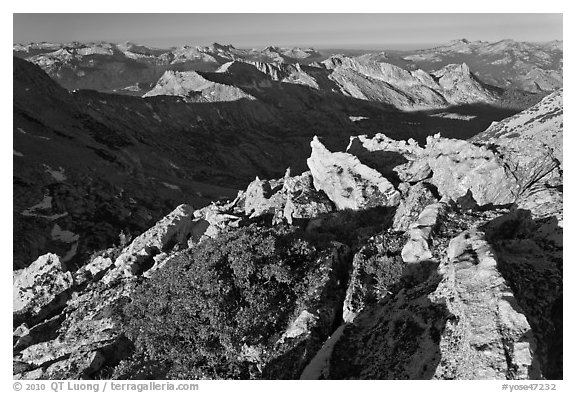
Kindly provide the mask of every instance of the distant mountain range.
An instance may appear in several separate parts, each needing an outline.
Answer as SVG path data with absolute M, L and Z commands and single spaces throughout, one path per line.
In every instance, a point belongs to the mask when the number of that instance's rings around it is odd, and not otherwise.
M 13 54 L 37 64 L 64 87 L 70 89 L 88 89 L 134 95 L 142 95 L 148 92 L 165 71 L 215 71 L 224 64 L 230 61 L 292 65 L 296 64 L 321 66 L 321 62 L 336 54 L 346 55 L 347 51 L 283 48 L 272 46 L 261 49 L 238 49 L 231 45 L 213 44 L 209 46 L 185 46 L 167 49 L 150 48 L 132 43 L 116 44 L 103 42 L 95 43 L 48 43 L 14 44 Z M 358 50 L 353 51 L 351 57 L 360 62 L 371 62 L 392 64 L 408 71 L 422 70 L 431 73 L 451 64 L 467 64 L 473 74 L 484 82 L 498 87 L 519 89 L 532 92 L 551 91 L 562 86 L 563 54 L 562 41 L 556 41 L 540 44 L 504 40 L 494 43 L 479 41 L 472 42 L 464 39 L 430 49 L 380 52 L 368 51 L 358 56 Z
M 103 42 L 97 43 L 83 43 L 73 42 L 63 44 L 41 43 L 14 46 L 14 55 L 28 60 L 38 65 L 63 86 L 69 89 L 89 89 L 126 94 L 143 95 L 165 70 L 187 71 L 191 70 L 202 71 L 214 71 L 226 62 L 233 60 L 244 60 L 283 63 L 305 63 L 321 59 L 321 54 L 312 49 L 268 47 L 262 50 L 250 49 L 238 49 L 231 45 L 214 44 L 209 46 L 185 46 L 168 49 L 157 49 L 131 43 L 117 44 Z
M 255 100 L 275 88 L 271 80 L 291 84 L 306 86 L 321 93 L 338 93 L 344 96 L 372 102 L 380 102 L 401 110 L 425 110 L 472 103 L 497 103 L 502 92 L 481 83 L 471 74 L 466 64 L 446 66 L 432 75 L 420 70 L 411 72 L 387 63 L 379 63 L 371 60 L 334 55 L 317 66 L 308 66 L 275 64 L 257 62 L 253 63 L 234 61 L 226 63 L 214 72 L 188 71 L 166 71 L 151 91 L 143 96 L 173 95 L 183 97 L 194 102 L 233 101 L 243 98 Z
M 510 87 L 534 92 L 541 91 L 551 91 L 562 87 L 563 57 L 563 41 L 555 41 L 540 43 L 517 42 L 509 39 L 493 43 L 482 41 L 469 41 L 465 39 L 452 41 L 450 44 L 428 49 L 414 51 L 402 56 L 398 62 L 397 56 L 392 55 L 390 61 L 406 68 L 420 68 L 428 71 L 440 68 L 449 64 L 466 62 L 475 75 L 485 82 L 504 88 Z

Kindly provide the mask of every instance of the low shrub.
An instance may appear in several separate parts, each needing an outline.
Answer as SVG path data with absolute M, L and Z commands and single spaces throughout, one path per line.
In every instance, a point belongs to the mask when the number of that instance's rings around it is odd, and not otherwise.
M 374 292 L 365 294 L 367 304 L 378 302 L 389 294 L 395 293 L 403 286 L 402 279 L 405 273 L 405 264 L 400 255 L 402 247 L 405 242 L 404 236 L 397 233 L 385 232 L 376 236 L 364 246 L 357 255 L 364 274 L 370 277 Z
M 130 360 L 117 367 L 116 378 L 127 378 L 127 374 L 137 375 L 138 379 L 183 379 L 212 378 L 225 379 L 248 378 L 252 375 L 254 366 L 242 357 L 242 347 L 265 348 L 277 340 L 298 306 L 298 300 L 306 294 L 308 276 L 320 254 L 321 246 L 307 240 L 292 228 L 261 228 L 254 225 L 220 235 L 217 239 L 208 240 L 191 249 L 180 253 L 137 290 L 131 302 L 124 307 L 123 316 L 126 326 L 126 335 L 134 343 L 136 351 Z M 140 370 L 136 374 L 129 370 Z

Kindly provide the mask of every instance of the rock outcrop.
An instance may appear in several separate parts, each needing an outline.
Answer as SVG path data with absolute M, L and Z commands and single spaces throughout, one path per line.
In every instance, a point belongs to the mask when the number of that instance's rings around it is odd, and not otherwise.
M 448 209 L 447 203 L 439 202 L 425 207 L 416 220 L 410 227 L 408 231 L 408 240 L 401 253 L 403 261 L 407 263 L 416 263 L 431 260 L 433 256 L 429 246 L 432 241 L 432 236 L 435 230 L 443 219 Z
M 346 152 L 355 155 L 363 163 L 377 170 L 389 179 L 405 182 L 416 182 L 424 180 L 430 176 L 431 171 L 426 161 L 417 160 L 424 151 L 412 138 L 407 141 L 397 141 L 387 137 L 383 134 L 376 134 L 372 139 L 364 135 L 351 137 Z
M 497 142 L 501 142 L 506 139 L 521 139 L 527 142 L 533 142 L 542 143 L 549 146 L 554 150 L 556 158 L 561 162 L 563 161 L 562 156 L 562 133 L 557 131 L 562 128 L 563 118 L 563 89 L 560 89 L 555 92 L 547 96 L 535 105 L 511 117 L 498 122 L 493 123 L 489 128 L 470 139 L 471 141 L 486 143 L 492 141 Z
M 76 271 L 74 277 L 76 285 L 81 285 L 87 282 L 92 281 L 98 281 L 105 273 L 114 263 L 112 259 L 108 257 L 97 256 L 93 260 Z M 107 250 L 108 252 L 111 250 Z
M 426 157 L 433 174 L 430 182 L 436 186 L 440 195 L 448 197 L 454 200 L 465 195 L 470 190 L 473 197 L 480 206 L 490 204 L 497 205 L 511 204 L 515 201 L 522 190 L 521 185 L 494 151 L 484 146 L 477 146 L 469 142 L 451 139 L 427 137 Z
M 398 231 L 407 231 L 416 220 L 425 207 L 433 203 L 437 202 L 437 198 L 431 190 L 431 186 L 428 183 L 420 182 L 411 187 L 408 187 L 395 213 L 392 228 Z
M 299 220 L 317 217 L 334 211 L 334 207 L 332 202 L 324 193 L 315 190 L 313 182 L 313 175 L 308 171 L 299 176 L 285 178 L 282 191 L 286 196 L 286 200 L 283 212 L 283 217 L 289 224 L 293 224 Z
M 450 241 L 447 252 L 447 259 L 439 266 L 439 272 L 444 277 L 432 297 L 433 301 L 443 301 L 451 315 L 439 344 L 442 355 L 447 361 L 441 362 L 433 377 L 441 379 L 536 379 L 541 377 L 540 366 L 534 356 L 536 345 L 533 332 L 510 287 L 499 270 L 495 254 L 492 248 L 486 241 L 483 233 L 472 230 L 464 232 Z
M 332 154 L 315 136 L 311 143 L 312 151 L 311 155 L 307 162 L 314 180 L 315 189 L 324 191 L 338 209 L 349 209 L 356 210 L 382 206 L 396 206 L 400 200 L 400 194 L 388 180 L 379 172 L 360 162 L 360 160 L 351 154 L 337 152 Z
M 536 379 L 541 377 L 540 365 L 537 356 L 537 344 L 531 326 L 500 269 L 494 252 L 482 233 L 476 230 L 468 230 L 450 240 L 440 264 L 422 265 L 419 277 L 409 269 L 399 274 L 395 285 L 376 302 L 363 309 L 340 330 L 337 340 L 329 341 L 331 352 L 324 360 L 320 376 L 330 379 L 350 378 L 359 379 Z
M 490 103 L 496 101 L 497 95 L 494 90 L 491 90 L 486 87 L 471 73 L 470 69 L 466 63 L 460 64 L 451 64 L 446 66 L 439 70 L 432 73 L 437 82 L 442 88 L 447 101 L 453 104 L 476 104 L 484 102 Z
M 464 196 L 480 206 L 493 205 L 508 205 L 519 202 L 536 191 L 548 187 L 557 187 L 562 181 L 561 128 L 561 93 L 553 93 L 550 97 L 515 119 L 518 128 L 527 128 L 528 132 L 517 136 L 503 128 L 492 127 L 468 141 L 444 138 L 437 135 L 427 138 L 426 145 L 423 149 L 413 143 L 398 142 L 379 135 L 369 139 L 363 136 L 352 139 L 347 151 L 353 151 L 365 162 L 395 182 L 407 182 L 412 184 L 424 181 L 433 185 L 440 196 L 456 201 Z M 545 119 L 535 130 L 532 125 L 537 119 Z M 530 120 L 530 115 L 535 116 Z
M 236 197 L 236 200 L 231 204 L 220 205 L 214 204 L 198 210 L 194 211 L 194 219 L 192 220 L 191 237 L 188 244 L 193 244 L 208 238 L 214 238 L 222 231 L 229 227 L 238 227 L 240 223 L 242 210 L 235 207 L 235 203 L 240 199 Z
M 41 320 L 47 316 L 63 307 L 69 295 L 69 291 L 74 284 L 74 280 L 72 275 L 62 263 L 57 255 L 51 254 L 47 254 L 40 257 L 28 267 L 13 273 L 13 306 L 14 322 L 21 321 L 36 321 Z
M 261 180 L 257 177 L 253 182 L 248 185 L 244 197 L 244 211 L 246 215 L 253 215 L 254 217 L 269 213 L 274 214 L 275 210 L 280 210 L 284 202 L 279 194 L 277 188 L 282 184 L 275 184 L 265 180 Z
M 240 191 L 237 197 L 232 202 L 221 204 L 213 204 L 194 212 L 194 216 L 192 232 L 192 238 L 194 242 L 206 237 L 214 237 L 227 227 L 238 227 L 242 221 L 264 217 L 270 217 L 272 223 L 286 222 L 290 224 L 302 223 L 311 219 L 334 211 L 333 203 L 322 191 L 318 191 L 314 188 L 312 175 L 309 171 L 297 176 L 290 176 L 289 168 L 282 179 L 262 180 L 257 178 L 249 184 L 245 191 Z
M 112 315 L 128 300 L 134 284 L 127 282 L 113 288 L 98 284 L 80 292 L 76 292 L 67 303 L 62 315 L 66 318 L 56 326 L 50 326 L 48 331 L 52 333 L 47 341 L 30 342 L 30 346 L 15 348 L 14 367 L 15 379 L 60 379 L 65 378 L 82 379 L 90 377 L 106 364 L 115 364 L 129 352 L 130 344 L 122 335 L 121 327 L 118 321 L 113 319 Z
M 548 379 L 557 379 L 562 375 L 563 353 L 562 347 L 563 315 L 562 307 L 563 301 L 563 233 L 562 224 L 557 217 L 561 217 L 562 205 L 561 197 L 557 194 L 555 199 L 549 199 L 542 210 L 542 205 L 532 205 L 528 208 L 518 208 L 487 223 L 484 230 L 498 260 L 498 267 L 513 290 L 515 298 L 523 309 L 530 325 L 537 343 L 536 354 L 539 358 L 542 374 Z
M 172 212 L 147 231 L 138 237 L 127 247 L 122 252 L 114 262 L 116 268 L 105 277 L 105 281 L 111 280 L 115 279 L 117 274 L 120 272 L 127 277 L 139 275 L 150 267 L 149 265 L 152 257 L 161 252 L 169 250 L 179 243 L 181 245 L 186 244 L 191 232 L 191 218 L 195 210 L 190 205 L 180 205 Z
M 181 205 L 152 228 L 137 238 L 120 253 L 113 249 L 107 250 L 73 273 L 65 271 L 57 256 L 48 254 L 40 258 L 28 268 L 15 273 L 14 288 L 15 298 L 14 311 L 14 322 L 26 322 L 14 331 L 15 338 L 14 375 L 20 379 L 37 379 L 88 378 L 107 364 L 116 364 L 129 353 L 131 344 L 123 335 L 121 322 L 116 316 L 121 308 L 130 298 L 137 285 L 134 281 L 154 265 L 154 256 L 163 251 L 171 251 L 175 245 L 185 245 L 191 230 L 193 210 L 189 205 Z
M 516 172 L 523 171 L 519 175 L 528 184 L 542 180 L 552 184 L 563 169 L 563 100 L 563 90 L 561 89 L 544 98 L 541 102 L 514 116 L 492 125 L 485 131 L 470 139 L 475 143 L 481 143 L 495 145 L 500 154 L 504 156 L 506 160 L 512 162 L 511 166 Z

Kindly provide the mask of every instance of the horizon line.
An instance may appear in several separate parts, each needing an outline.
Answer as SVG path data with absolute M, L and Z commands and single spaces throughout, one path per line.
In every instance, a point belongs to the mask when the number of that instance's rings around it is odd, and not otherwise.
M 351 44 L 345 44 L 341 45 L 312 43 L 305 44 L 299 43 L 288 43 L 261 45 L 236 44 L 229 42 L 223 44 L 215 40 L 210 44 L 199 44 L 187 43 L 178 45 L 162 46 L 148 45 L 145 39 L 141 41 L 137 40 L 107 40 L 95 39 L 81 40 L 59 41 L 41 41 L 19 42 L 13 42 L 13 45 L 54 44 L 64 45 L 77 43 L 82 44 L 93 44 L 106 43 L 115 45 L 131 43 L 130 44 L 145 46 L 150 49 L 169 49 L 188 46 L 193 47 L 204 47 L 212 45 L 231 46 L 236 49 L 264 49 L 268 47 L 275 47 L 284 48 L 286 47 L 308 49 L 355 49 L 359 50 L 366 49 L 372 50 L 385 49 L 396 49 L 401 46 L 408 46 L 414 49 L 418 47 L 429 48 L 440 46 L 448 45 L 455 42 L 467 40 L 470 43 L 484 42 L 485 43 L 496 43 L 504 41 L 512 41 L 520 43 L 535 43 L 537 44 L 555 42 L 562 42 L 564 38 L 540 41 L 528 41 L 505 38 L 493 41 L 489 40 L 469 40 L 465 38 L 459 38 L 442 42 L 416 43 L 403 42 L 382 44 L 376 43 L 369 43 L 357 45 Z

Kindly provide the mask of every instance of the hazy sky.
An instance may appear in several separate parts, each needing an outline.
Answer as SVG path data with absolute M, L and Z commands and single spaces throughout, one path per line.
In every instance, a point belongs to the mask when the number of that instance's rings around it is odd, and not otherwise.
M 425 44 L 443 43 L 458 38 L 476 40 L 495 41 L 506 38 L 524 41 L 548 41 L 562 38 L 562 14 L 353 14 L 340 14 L 14 14 L 13 43 L 25 43 L 42 41 L 55 42 L 82 41 L 105 41 L 118 42 L 131 41 L 157 47 L 168 47 L 186 44 L 195 45 L 204 45 L 216 42 L 225 44 L 230 43 L 238 47 L 261 47 L 269 45 L 296 45 L 338 48 L 354 47 L 359 48 L 381 48 L 410 47 Z

